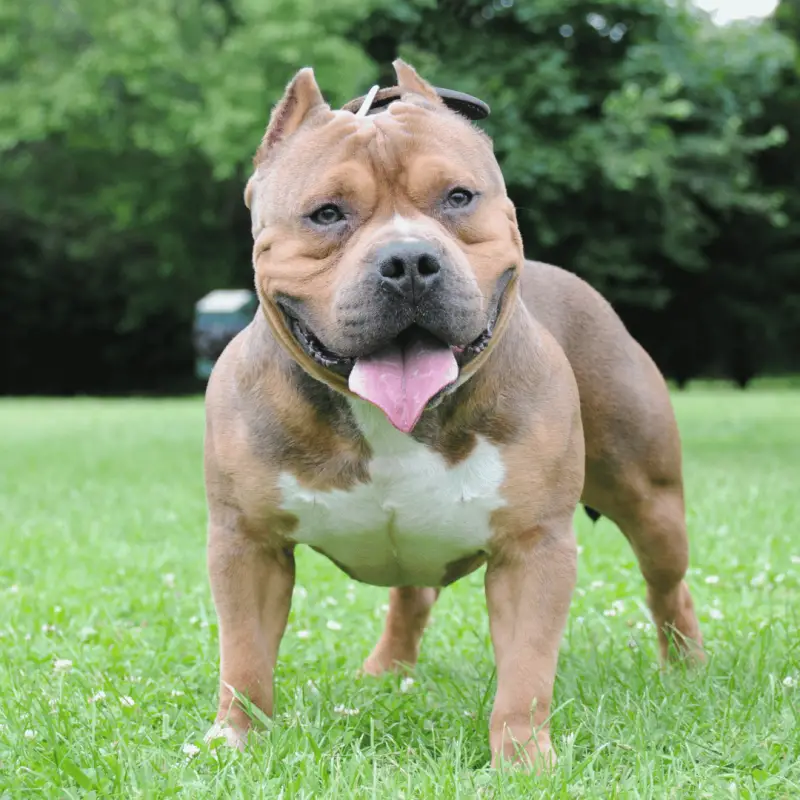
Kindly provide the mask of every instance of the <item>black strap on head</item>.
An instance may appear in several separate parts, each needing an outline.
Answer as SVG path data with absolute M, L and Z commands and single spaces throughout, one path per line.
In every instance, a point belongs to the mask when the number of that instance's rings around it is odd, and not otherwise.
M 436 88 L 437 93 L 448 108 L 471 120 L 482 120 L 490 115 L 490 106 L 474 96 L 448 89 Z M 401 97 L 401 90 L 397 87 L 388 87 L 378 91 L 373 100 L 367 113 L 369 115 L 380 112 L 387 106 Z M 367 95 L 365 95 L 348 102 L 342 109 L 355 113 L 360 109 Z

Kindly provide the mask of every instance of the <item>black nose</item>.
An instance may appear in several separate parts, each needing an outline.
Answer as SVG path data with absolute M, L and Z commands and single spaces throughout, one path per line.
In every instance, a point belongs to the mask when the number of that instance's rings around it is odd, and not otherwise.
M 383 246 L 376 255 L 377 268 L 385 284 L 413 301 L 418 299 L 438 282 L 442 266 L 440 254 L 433 245 L 422 240 L 394 242 Z

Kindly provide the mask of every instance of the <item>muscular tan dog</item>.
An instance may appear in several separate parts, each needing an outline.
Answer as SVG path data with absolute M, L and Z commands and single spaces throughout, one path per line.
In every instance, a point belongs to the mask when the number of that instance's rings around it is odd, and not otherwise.
M 525 261 L 514 211 L 488 137 L 443 104 L 439 94 L 403 62 L 395 63 L 400 99 L 369 115 L 327 106 L 309 69 L 298 73 L 271 117 L 245 197 L 252 213 L 253 261 L 262 310 L 220 357 L 207 392 L 206 477 L 209 512 L 209 571 L 220 628 L 221 688 L 216 730 L 240 746 L 251 722 L 236 697 L 246 696 L 267 714 L 273 712 L 273 673 L 295 583 L 294 547 L 307 543 L 358 581 L 391 587 L 386 629 L 363 668 L 372 674 L 416 663 L 428 615 L 440 588 L 486 564 L 485 588 L 499 684 L 489 727 L 493 761 L 527 759 L 547 764 L 553 760 L 548 724 L 558 652 L 577 572 L 573 517 L 580 500 L 618 523 L 638 557 L 665 658 L 670 652 L 701 653 L 698 625 L 684 577 L 688 558 L 678 432 L 663 378 L 605 301 L 585 283 L 562 269 Z

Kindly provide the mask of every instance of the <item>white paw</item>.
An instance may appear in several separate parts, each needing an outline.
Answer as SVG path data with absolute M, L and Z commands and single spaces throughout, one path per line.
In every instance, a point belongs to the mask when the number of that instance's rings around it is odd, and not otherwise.
M 226 746 L 244 751 L 245 736 L 239 733 L 232 726 L 222 723 L 214 723 L 204 737 L 204 741 L 207 743 L 220 738 L 224 739 Z

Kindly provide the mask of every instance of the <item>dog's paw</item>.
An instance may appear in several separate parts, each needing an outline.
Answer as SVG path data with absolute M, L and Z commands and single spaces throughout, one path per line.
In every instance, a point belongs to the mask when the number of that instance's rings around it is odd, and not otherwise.
M 518 738 L 512 735 L 506 730 L 501 742 L 496 742 L 493 751 L 491 766 L 496 769 L 507 767 L 517 768 L 540 774 L 552 771 L 557 766 L 558 760 L 556 752 L 551 743 L 549 734 L 543 731 L 536 736 L 527 739 L 525 744 L 521 744 L 522 737 Z
M 357 677 L 377 677 L 391 670 L 390 667 L 385 666 L 381 661 L 371 656 L 370 655 L 363 663 L 357 673 Z
M 245 747 L 246 734 L 241 734 L 230 725 L 223 723 L 215 722 L 204 737 L 204 742 L 209 743 L 218 739 L 223 739 L 226 746 L 236 749 L 243 752 Z
M 412 671 L 414 667 L 413 663 L 406 661 L 376 654 L 373 654 L 364 661 L 361 668 L 357 673 L 357 677 L 378 677 L 387 673 L 397 673 L 404 674 Z

